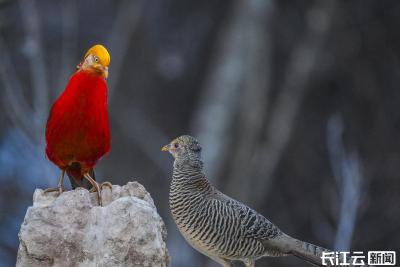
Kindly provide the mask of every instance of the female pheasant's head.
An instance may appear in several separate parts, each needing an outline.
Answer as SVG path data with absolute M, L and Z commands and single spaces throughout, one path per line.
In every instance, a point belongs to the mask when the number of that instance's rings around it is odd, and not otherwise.
M 162 151 L 167 151 L 171 153 L 177 162 L 184 162 L 196 167 L 202 167 L 201 154 L 202 149 L 200 144 L 194 137 L 187 135 L 183 135 L 173 140 L 171 143 L 170 143 L 162 148 Z
M 102 45 L 97 44 L 97 45 L 92 46 L 86 53 L 83 60 L 77 67 L 80 70 L 90 71 L 98 74 L 105 78 L 109 77 L 108 76 L 108 69 L 110 62 L 110 56 L 106 48 Z

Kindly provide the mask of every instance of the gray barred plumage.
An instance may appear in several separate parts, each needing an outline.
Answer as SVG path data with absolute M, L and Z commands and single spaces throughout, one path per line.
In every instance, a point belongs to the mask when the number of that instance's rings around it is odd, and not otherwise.
M 266 256 L 279 256 L 294 255 L 316 265 L 322 266 L 321 257 L 323 251 L 329 251 L 320 247 L 297 240 L 285 234 L 277 227 L 263 216 L 247 206 L 227 196 L 219 191 L 211 184 L 203 173 L 203 164 L 201 160 L 201 147 L 198 141 L 190 136 L 184 135 L 174 140 L 168 145 L 164 147 L 162 151 L 168 151 L 175 157 L 173 172 L 173 177 L 170 188 L 169 202 L 172 215 L 180 231 L 187 241 L 196 249 L 225 267 L 231 267 L 236 260 L 244 262 L 247 267 L 253 267 L 256 259 Z

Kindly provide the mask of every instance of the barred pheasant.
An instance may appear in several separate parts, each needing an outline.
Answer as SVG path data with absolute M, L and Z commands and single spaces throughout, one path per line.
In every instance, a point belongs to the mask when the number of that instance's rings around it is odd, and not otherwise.
M 170 187 L 169 204 L 172 215 L 181 233 L 190 244 L 197 250 L 225 267 L 233 267 L 233 261 L 241 261 L 248 267 L 254 267 L 256 259 L 267 256 L 282 256 L 293 255 L 315 265 L 322 266 L 321 253 L 330 251 L 321 247 L 298 240 L 287 235 L 263 216 L 242 203 L 227 196 L 216 189 L 208 180 L 203 172 L 203 163 L 201 159 L 201 147 L 198 141 L 190 136 L 185 135 L 175 139 L 169 144 L 163 147 L 161 151 L 169 151 L 175 159 L 173 166 L 173 177 Z

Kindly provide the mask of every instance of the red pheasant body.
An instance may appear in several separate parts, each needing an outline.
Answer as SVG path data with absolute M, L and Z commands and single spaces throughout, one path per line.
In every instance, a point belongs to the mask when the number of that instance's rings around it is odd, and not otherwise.
M 47 122 L 46 135 L 46 153 L 49 159 L 59 167 L 68 171 L 68 167 L 75 163 L 79 163 L 81 174 L 90 171 L 101 157 L 109 152 L 111 140 L 108 120 L 107 99 L 107 87 L 105 79 L 95 73 L 87 71 L 77 71 L 71 78 L 66 88 L 62 94 L 53 105 Z

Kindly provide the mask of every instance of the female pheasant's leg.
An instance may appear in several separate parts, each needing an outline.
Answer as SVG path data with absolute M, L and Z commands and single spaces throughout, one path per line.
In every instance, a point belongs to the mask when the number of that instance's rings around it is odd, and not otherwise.
M 64 180 L 65 170 L 62 170 L 59 179 L 58 183 L 58 187 L 54 188 L 49 188 L 44 190 L 44 193 L 52 192 L 57 191 L 61 194 L 61 193 L 65 191 L 64 186 Z
M 255 267 L 255 261 L 253 260 L 245 260 L 244 263 L 246 267 Z
M 211 258 L 220 264 L 224 267 L 235 267 L 235 266 L 232 261 L 226 259 L 220 258 Z
M 92 185 L 94 189 L 95 188 L 96 189 L 98 197 L 99 205 L 102 206 L 102 202 L 100 186 L 89 174 L 90 173 L 85 173 L 84 176 Z

